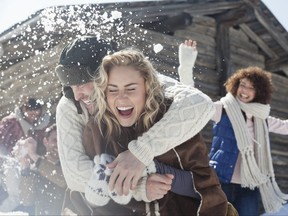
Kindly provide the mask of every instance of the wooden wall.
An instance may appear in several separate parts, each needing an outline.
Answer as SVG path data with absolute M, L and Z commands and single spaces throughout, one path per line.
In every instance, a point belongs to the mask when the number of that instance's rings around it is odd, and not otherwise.
M 194 70 L 195 82 L 195 86 L 211 97 L 214 102 L 220 98 L 220 83 L 219 85 L 220 75 L 216 69 L 216 44 L 215 39 L 216 33 L 216 23 L 213 18 L 205 16 L 193 16 L 193 24 L 184 30 L 180 30 L 176 31 L 174 36 L 165 35 L 155 32 L 131 27 L 129 36 L 123 38 L 123 47 L 135 45 L 134 46 L 143 49 L 144 53 L 152 59 L 161 73 L 165 74 L 178 79 L 177 69 L 178 63 L 178 45 L 186 39 L 191 39 L 197 40 L 198 48 L 198 56 Z M 236 29 L 230 28 L 230 35 L 231 57 L 232 67 L 235 71 L 240 68 L 251 66 L 257 66 L 265 68 L 265 60 L 264 56 L 260 54 L 259 49 L 256 44 L 247 37 L 241 29 Z M 288 145 L 287 136 L 281 135 L 277 135 L 270 133 L 272 154 L 276 176 L 282 190 L 288 193 L 288 176 L 285 172 L 288 162 Z M 272 98 L 271 109 L 271 115 L 283 119 L 288 119 L 288 112 L 286 103 L 288 92 L 288 78 L 276 74 L 272 74 L 273 83 L 275 87 L 275 91 Z M 206 142 L 209 148 L 212 140 L 212 124 L 210 121 L 203 131 Z M 163 46 L 163 50 L 157 54 L 153 52 L 153 45 L 158 43 Z M 145 35 L 140 38 L 139 35 Z

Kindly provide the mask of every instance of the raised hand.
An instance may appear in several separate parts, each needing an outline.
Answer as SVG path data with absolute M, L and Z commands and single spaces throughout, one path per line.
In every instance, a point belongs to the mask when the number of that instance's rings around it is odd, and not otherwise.
M 178 72 L 180 80 L 183 84 L 190 85 L 194 87 L 193 70 L 198 53 L 197 48 L 197 42 L 194 40 L 185 40 L 183 44 L 182 42 L 179 47 L 179 60 L 180 66 L 179 64 Z

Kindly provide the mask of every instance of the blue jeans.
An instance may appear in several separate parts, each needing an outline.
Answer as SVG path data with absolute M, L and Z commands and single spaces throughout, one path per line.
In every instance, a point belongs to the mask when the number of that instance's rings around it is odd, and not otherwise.
M 225 193 L 229 202 L 233 204 L 233 205 L 237 210 L 239 214 L 239 216 L 257 216 L 259 215 L 258 211 L 259 205 L 259 190 L 257 189 L 252 190 L 248 188 L 242 188 L 240 184 L 235 184 L 229 183 L 231 184 L 226 184 L 222 183 L 221 185 L 222 189 Z

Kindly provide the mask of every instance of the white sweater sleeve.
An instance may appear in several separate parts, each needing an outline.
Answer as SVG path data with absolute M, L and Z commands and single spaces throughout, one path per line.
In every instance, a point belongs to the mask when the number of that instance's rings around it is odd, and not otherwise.
M 288 119 L 286 120 L 284 120 L 270 116 L 269 116 L 267 120 L 268 122 L 269 133 L 270 132 L 272 132 L 277 134 L 288 135 Z
M 152 161 L 154 157 L 162 154 L 186 141 L 199 133 L 212 117 L 215 111 L 214 104 L 210 98 L 202 92 L 195 88 L 183 85 L 170 78 L 166 77 L 167 80 L 165 92 L 168 97 L 173 96 L 174 99 L 172 104 L 161 120 L 151 127 L 149 130 L 136 140 L 131 141 L 128 146 L 129 150 L 142 162 L 147 165 Z
M 60 100 L 57 106 L 56 114 L 57 134 L 58 149 L 62 168 L 65 179 L 69 188 L 76 191 L 85 192 L 85 187 L 91 176 L 93 169 L 93 161 L 85 154 L 85 150 L 82 144 L 82 136 L 83 130 L 89 118 L 86 108 L 82 105 L 83 114 L 78 114 L 75 106 L 73 102 L 63 96 Z

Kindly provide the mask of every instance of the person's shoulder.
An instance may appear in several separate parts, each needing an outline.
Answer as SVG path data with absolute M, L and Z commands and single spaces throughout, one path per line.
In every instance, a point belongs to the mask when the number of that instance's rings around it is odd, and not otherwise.
M 81 125 L 84 124 L 86 124 L 89 118 L 89 114 L 87 109 L 86 108 L 83 103 L 80 102 L 81 110 L 82 108 L 83 113 L 81 114 L 78 113 L 77 108 L 73 100 L 67 98 L 63 96 L 62 97 L 59 102 L 56 109 L 56 120 L 58 123 L 62 122 L 62 124 L 67 124 L 67 122 L 74 123 L 78 122 L 79 124 L 81 121 Z
M 158 75 L 158 78 L 161 84 L 166 84 L 168 83 L 176 85 L 175 84 L 179 82 L 175 79 L 166 75 L 160 73 L 156 74 Z
M 18 121 L 17 118 L 16 114 L 14 113 L 12 113 L 7 116 L 3 117 L 3 118 L 0 123 L 1 124 L 13 123 Z
M 67 112 L 69 110 L 75 110 L 76 112 L 76 107 L 74 103 L 71 99 L 69 99 L 64 96 L 62 96 L 57 105 L 56 113 L 57 112 Z
M 69 115 L 70 117 L 72 112 L 72 115 L 77 115 L 77 110 L 75 105 L 73 101 L 69 99 L 64 96 L 62 96 L 57 105 L 56 110 L 56 118 L 57 120 L 57 116 L 61 116 L 65 118 L 65 116 L 68 116 L 63 114 L 71 113 Z
M 72 100 L 67 98 L 64 96 L 62 96 L 59 101 L 57 106 L 63 106 L 73 104 L 73 101 Z

